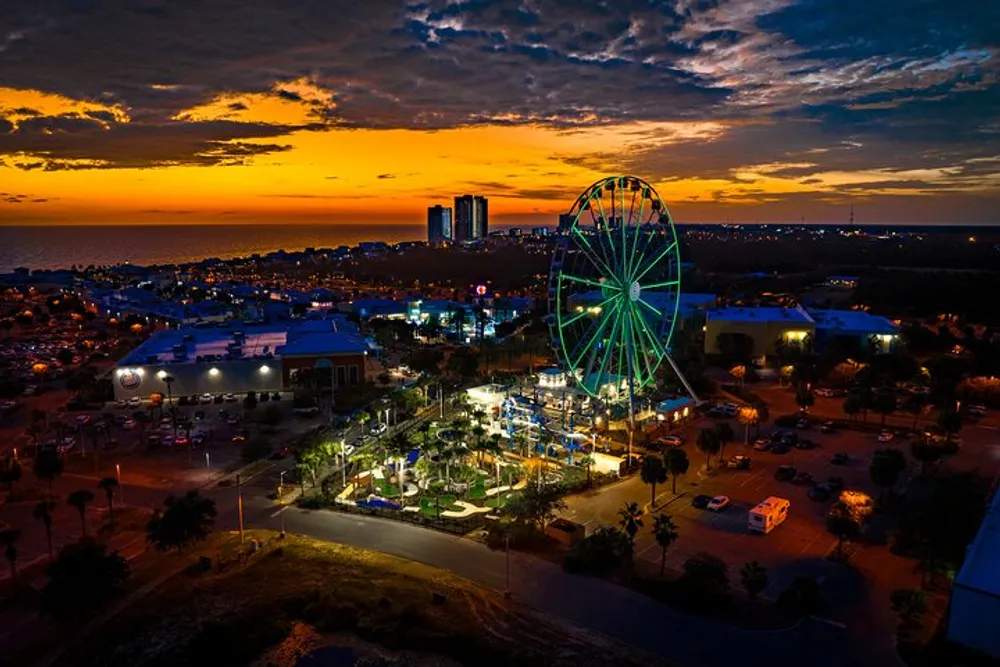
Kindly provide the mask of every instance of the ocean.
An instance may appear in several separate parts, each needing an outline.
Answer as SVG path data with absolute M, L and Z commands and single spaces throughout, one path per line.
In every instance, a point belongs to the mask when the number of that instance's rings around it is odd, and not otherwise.
M 0 274 L 18 267 L 37 269 L 57 269 L 80 265 L 107 265 L 128 262 L 139 265 L 191 262 L 210 257 L 231 258 L 279 250 L 296 251 L 311 247 L 317 248 L 356 244 L 362 241 L 383 241 L 391 243 L 424 239 L 427 232 L 422 225 L 357 224 L 263 225 L 199 225 L 73 226 L 0 226 Z

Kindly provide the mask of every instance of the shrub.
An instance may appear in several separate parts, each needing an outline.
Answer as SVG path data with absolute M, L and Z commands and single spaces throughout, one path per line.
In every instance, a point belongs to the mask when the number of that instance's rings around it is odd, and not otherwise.
M 788 588 L 780 594 L 777 600 L 778 608 L 791 616 L 802 617 L 812 614 L 818 609 L 821 598 L 821 589 L 816 581 L 807 577 L 797 577 Z
M 628 536 L 620 530 L 607 526 L 603 526 L 579 543 L 565 558 L 563 562 L 563 568 L 569 572 L 601 576 L 609 574 L 625 562 L 631 552 L 631 546 Z

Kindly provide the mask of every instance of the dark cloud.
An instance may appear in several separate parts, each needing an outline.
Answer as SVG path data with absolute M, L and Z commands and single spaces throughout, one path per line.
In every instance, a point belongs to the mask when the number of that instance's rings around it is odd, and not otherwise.
M 955 180 L 997 173 L 998 163 L 967 161 L 990 157 L 1000 130 L 1000 3 L 845 0 L 678 0 L 674 2 L 570 0 L 490 0 L 332 3 L 327 0 L 208 0 L 198 3 L 168 3 L 163 0 L 34 0 L 5 6 L 0 18 L 0 86 L 36 89 L 127 108 L 131 122 L 120 126 L 106 113 L 21 121 L 17 131 L 0 118 L 0 154 L 19 155 L 21 168 L 64 168 L 72 161 L 90 160 L 102 166 L 160 166 L 174 164 L 241 164 L 255 155 L 285 149 L 279 142 L 255 143 L 302 127 L 172 121 L 181 112 L 226 94 L 262 93 L 307 106 L 316 121 L 305 128 L 448 128 L 480 124 L 542 124 L 564 128 L 636 121 L 719 121 L 726 132 L 692 141 L 671 141 L 653 135 L 621 152 L 552 158 L 575 166 L 632 171 L 647 177 L 732 178 L 735 170 L 768 163 L 792 163 L 771 173 L 818 185 L 817 173 L 834 170 L 957 169 Z M 290 83 L 305 79 L 331 95 L 332 103 L 310 97 Z M 232 102 L 229 111 L 245 111 L 244 103 Z M 901 180 L 886 172 L 885 183 Z
M 289 127 L 219 121 L 192 123 L 173 122 L 161 125 L 131 123 L 106 125 L 101 121 L 83 117 L 59 116 L 26 119 L 13 131 L 0 135 L 0 155 L 6 164 L 25 170 L 39 169 L 53 170 L 97 168 L 145 168 L 181 165 L 192 166 L 235 165 L 244 164 L 254 156 L 287 150 L 290 146 L 274 143 L 249 143 L 250 140 L 277 137 L 290 131 Z
M 378 174 L 377 178 L 381 180 L 390 179 L 394 179 L 396 175 L 389 173 Z
M 0 192 L 0 204 L 9 204 L 42 203 L 50 201 L 50 199 L 44 198 L 34 197 L 30 195 L 21 193 L 16 193 Z

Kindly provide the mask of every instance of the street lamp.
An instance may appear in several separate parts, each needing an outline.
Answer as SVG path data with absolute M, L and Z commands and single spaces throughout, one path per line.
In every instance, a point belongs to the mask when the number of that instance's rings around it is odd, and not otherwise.
M 116 478 L 119 488 L 119 505 L 121 508 L 124 504 L 123 497 L 123 487 L 122 483 L 120 463 L 116 463 Z

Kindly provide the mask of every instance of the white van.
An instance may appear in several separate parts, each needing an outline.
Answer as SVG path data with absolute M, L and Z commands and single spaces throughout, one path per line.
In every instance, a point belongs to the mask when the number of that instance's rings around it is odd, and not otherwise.
M 790 502 L 786 499 L 771 496 L 767 498 L 749 511 L 748 520 L 748 528 L 750 532 L 760 532 L 766 534 L 782 523 L 787 517 L 790 506 Z

